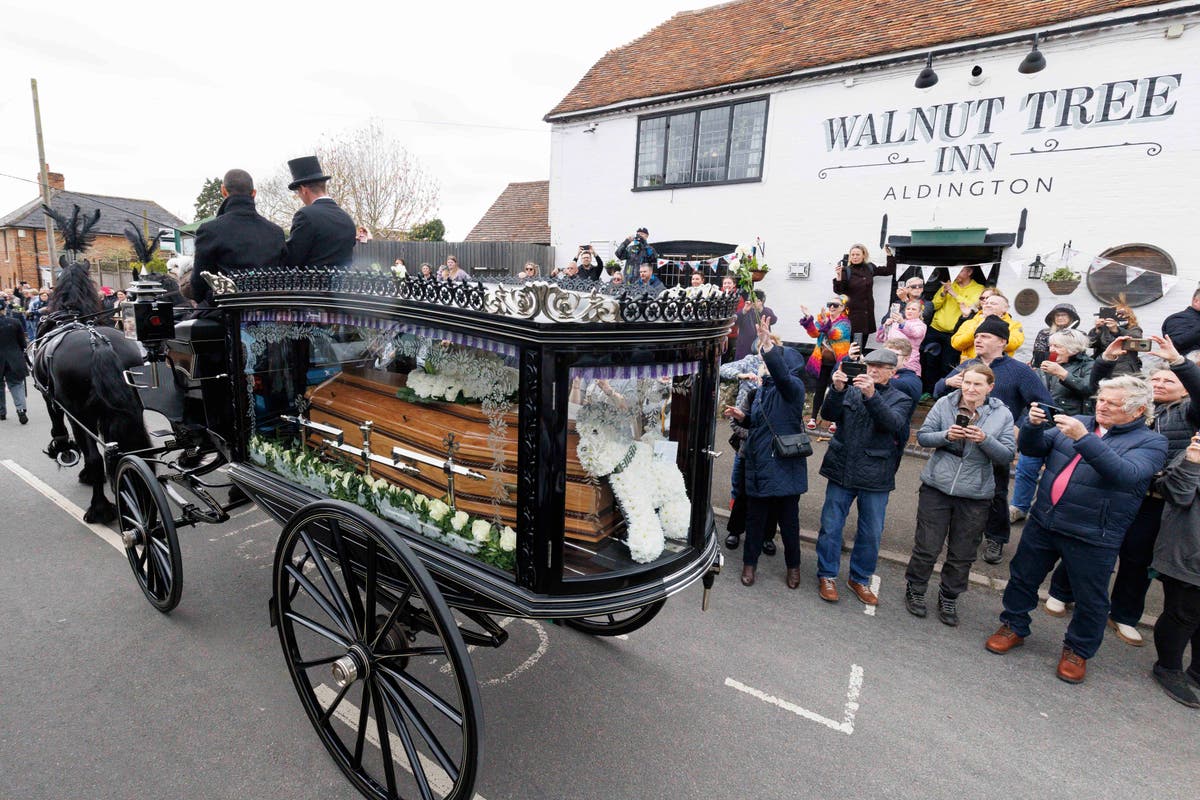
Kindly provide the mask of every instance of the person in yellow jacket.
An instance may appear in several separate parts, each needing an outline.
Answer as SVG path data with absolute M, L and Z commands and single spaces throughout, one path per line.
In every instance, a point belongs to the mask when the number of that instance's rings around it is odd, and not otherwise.
M 976 357 L 974 341 L 976 331 L 983 319 L 989 316 L 996 316 L 1008 325 L 1010 334 L 1005 350 L 1005 355 L 1012 356 L 1024 341 L 1023 325 L 1009 316 L 1009 301 L 1001 294 L 997 292 L 983 300 L 980 312 L 973 317 L 964 321 L 952 337 L 951 343 L 954 348 L 962 353 L 962 362 Z
M 984 290 L 984 285 L 973 278 L 975 267 L 963 266 L 953 280 L 944 282 L 932 298 L 934 311 L 921 348 L 923 389 L 925 393 L 931 393 L 934 385 L 948 374 L 959 362 L 959 352 L 951 345 L 951 338 L 961 318 L 970 314 Z

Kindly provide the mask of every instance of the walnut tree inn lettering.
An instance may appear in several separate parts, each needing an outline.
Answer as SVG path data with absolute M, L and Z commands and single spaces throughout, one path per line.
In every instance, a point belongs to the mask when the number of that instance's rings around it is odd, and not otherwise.
M 1176 95 L 1182 82 L 1182 73 L 1110 81 L 1094 86 L 1075 86 L 1029 92 L 1014 103 L 1004 95 L 923 106 L 831 117 L 824 120 L 824 140 L 827 151 L 854 151 L 875 148 L 902 148 L 923 144 L 940 145 L 925 162 L 931 164 L 933 174 L 992 172 L 1005 153 L 1026 145 L 1010 142 L 1006 151 L 1004 140 L 995 138 L 1006 110 L 1015 107 L 1024 115 L 1020 135 L 1066 134 L 1075 130 L 1157 121 L 1173 117 L 1178 106 Z

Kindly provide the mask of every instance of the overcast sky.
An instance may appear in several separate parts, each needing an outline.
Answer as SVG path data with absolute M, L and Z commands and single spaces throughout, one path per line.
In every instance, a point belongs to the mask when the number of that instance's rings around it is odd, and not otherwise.
M 549 178 L 549 126 L 541 120 L 604 52 L 634 39 L 678 11 L 712 4 L 704 0 L 606 0 L 599 2 L 475 2 L 332 3 L 207 0 L 195 3 L 0 0 L 0 173 L 32 181 L 38 166 L 29 78 L 38 80 L 47 163 L 64 176 L 69 190 L 154 200 L 190 223 L 195 199 L 204 180 L 236 165 L 264 179 L 296 156 L 309 154 L 322 136 L 353 130 L 375 117 L 441 182 L 440 213 L 451 241 L 463 238 L 508 182 Z M 37 196 L 37 184 L 0 176 L 0 216 Z

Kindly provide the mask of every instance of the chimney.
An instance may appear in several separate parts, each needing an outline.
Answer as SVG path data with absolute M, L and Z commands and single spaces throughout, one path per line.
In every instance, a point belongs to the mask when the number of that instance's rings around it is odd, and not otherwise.
M 50 172 L 47 164 L 47 179 L 50 188 L 56 190 L 65 190 L 64 176 L 62 173 Z M 40 174 L 36 178 L 36 182 L 40 187 L 41 183 L 41 178 Z

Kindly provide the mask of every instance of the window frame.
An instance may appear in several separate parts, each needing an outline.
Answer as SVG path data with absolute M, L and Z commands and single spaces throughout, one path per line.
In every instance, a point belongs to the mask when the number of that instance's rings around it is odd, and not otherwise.
M 761 182 L 765 171 L 766 155 L 766 142 L 770 110 L 770 93 L 736 100 L 679 108 L 638 117 L 635 138 L 635 155 L 633 167 L 633 192 L 655 191 Z M 725 159 L 725 176 L 729 174 L 732 152 L 732 136 L 736 106 L 759 102 L 765 102 L 761 144 L 762 160 L 756 177 L 731 179 L 727 177 L 717 181 L 695 181 L 698 156 L 700 116 L 702 112 L 710 109 L 729 107 L 729 117 L 727 121 Z M 670 133 L 670 117 L 687 113 L 694 114 L 691 153 L 691 181 L 684 183 L 665 183 L 669 155 Z M 661 177 L 664 182 L 656 185 L 638 186 L 638 172 L 641 150 L 641 132 L 643 122 L 664 118 L 668 121 L 664 139 L 663 166 Z

